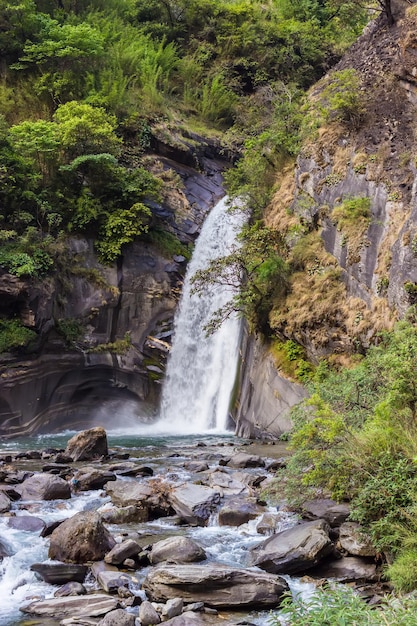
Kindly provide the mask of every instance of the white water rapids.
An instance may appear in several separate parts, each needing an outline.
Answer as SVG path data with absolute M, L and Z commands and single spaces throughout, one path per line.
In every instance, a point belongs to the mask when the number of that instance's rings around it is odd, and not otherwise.
M 226 304 L 235 293 L 232 288 L 225 285 L 207 284 L 202 292 L 192 293 L 192 278 L 196 271 L 207 268 L 210 261 L 227 255 L 236 243 L 236 237 L 247 217 L 242 210 L 229 210 L 227 198 L 223 198 L 212 210 L 206 219 L 198 239 L 185 277 L 182 295 L 175 321 L 173 344 L 168 362 L 162 397 L 160 420 L 154 425 L 160 432 L 189 433 L 203 433 L 209 430 L 226 431 L 230 399 L 235 381 L 237 367 L 241 321 L 235 316 L 225 320 L 217 331 L 207 336 L 205 328 L 216 311 Z

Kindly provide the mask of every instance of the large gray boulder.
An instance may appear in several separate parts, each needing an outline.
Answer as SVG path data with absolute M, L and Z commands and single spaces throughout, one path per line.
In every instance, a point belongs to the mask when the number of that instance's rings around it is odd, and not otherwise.
M 91 511 L 89 512 L 81 512 L 66 520 L 53 531 L 50 537 L 50 545 L 48 554 L 49 558 L 63 562 L 84 563 L 88 561 L 97 561 L 102 559 L 115 546 L 115 540 L 103 524 L 98 513 Z
M 250 499 L 246 498 L 232 498 L 225 503 L 219 510 L 219 525 L 238 526 L 244 524 L 257 517 L 263 512 L 265 511 L 265 507 L 259 505 L 254 498 Z
M 38 501 L 42 500 L 71 499 L 71 491 L 68 482 L 58 476 L 45 473 L 38 473 L 28 478 L 19 486 L 15 488 L 20 494 L 22 500 L 34 500 Z
M 217 490 L 207 487 L 190 483 L 187 483 L 174 488 L 170 494 L 170 503 L 175 512 L 191 524 L 205 525 L 210 517 L 211 513 L 217 509 L 221 499 L 221 495 Z
M 11 501 L 7 495 L 2 491 L 0 491 L 0 514 L 2 514 L 9 511 L 11 507 Z
M 165 602 L 171 598 L 182 597 L 185 602 L 197 602 L 201 601 L 214 608 L 235 608 L 239 607 L 268 608 L 277 607 L 284 592 L 288 590 L 287 583 L 279 577 L 253 570 L 233 568 L 221 564 L 213 563 L 204 565 L 173 565 L 165 564 L 150 570 L 143 583 L 143 587 L 150 599 L 159 602 Z
M 150 601 L 145 601 L 140 605 L 139 612 L 139 618 L 141 626 L 153 626 L 157 625 L 162 621 L 160 616 Z
M 135 541 L 131 539 L 128 539 L 119 544 L 117 543 L 108 554 L 105 555 L 104 561 L 109 564 L 114 565 L 118 565 L 122 564 L 125 560 L 132 557 L 136 557 L 142 550 L 141 546 Z
M 128 587 L 131 582 L 131 578 L 128 574 L 123 573 L 117 568 L 102 561 L 91 564 L 91 571 L 97 582 L 101 588 L 108 593 L 117 592 L 119 588 Z
M 338 503 L 328 498 L 323 498 L 304 502 L 301 508 L 303 517 L 307 519 L 325 519 L 331 527 L 337 527 L 347 520 L 350 513 L 350 506 L 345 503 Z
M 90 467 L 85 467 L 74 474 L 72 481 L 75 488 L 79 491 L 102 489 L 105 484 L 109 481 L 116 481 L 116 476 L 113 472 Z
M 329 526 L 325 520 L 318 520 L 302 523 L 292 528 L 272 536 L 251 550 L 251 563 L 271 573 L 293 574 L 305 571 L 317 565 L 321 560 L 334 552 L 334 547 L 329 537 Z
M 327 561 L 308 573 L 316 578 L 330 578 L 345 583 L 353 581 L 368 582 L 374 582 L 380 579 L 381 574 L 374 561 L 367 560 L 359 557 L 345 557 L 327 562 Z
M 172 618 L 165 622 L 164 621 L 165 626 L 207 626 L 207 622 L 201 616 L 194 612 L 187 611 L 180 615 Z
M 102 594 L 92 594 L 85 596 L 71 596 L 52 598 L 45 600 L 32 602 L 27 605 L 20 607 L 20 611 L 26 613 L 35 615 L 59 618 L 64 617 L 99 617 L 117 608 L 118 600 L 108 595 Z
M 101 427 L 96 427 L 78 433 L 71 438 L 67 443 L 65 454 L 69 456 L 75 461 L 88 461 L 108 455 L 108 444 L 106 431 Z
M 153 494 L 152 488 L 147 484 L 135 481 L 117 480 L 106 484 L 105 490 L 110 497 L 113 504 L 119 507 L 126 508 L 132 506 L 136 507 L 137 522 L 144 522 L 148 521 L 149 515 L 149 506 L 148 501 Z
M 179 564 L 200 561 L 206 559 L 206 554 L 203 548 L 198 545 L 195 541 L 189 538 L 181 536 L 171 537 L 157 542 L 153 544 L 152 549 L 149 555 L 149 559 L 152 564 L 156 564 L 165 561 Z
M 227 464 L 230 467 L 236 468 L 263 467 L 265 466 L 265 461 L 260 456 L 256 455 L 252 455 L 240 452 L 231 457 Z

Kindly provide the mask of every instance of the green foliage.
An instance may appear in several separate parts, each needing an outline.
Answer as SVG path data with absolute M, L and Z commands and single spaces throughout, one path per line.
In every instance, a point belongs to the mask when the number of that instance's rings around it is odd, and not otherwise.
M 0 248 L 0 266 L 12 274 L 18 277 L 41 277 L 47 273 L 51 268 L 53 264 L 53 260 L 46 250 L 34 247 L 29 247 L 27 252 L 22 249 L 21 244 L 7 243 Z
M 89 350 L 92 353 L 100 353 L 109 352 L 114 354 L 123 355 L 127 353 L 131 347 L 131 338 L 129 332 L 127 332 L 123 339 L 119 339 L 113 342 L 105 344 L 101 344 Z
M 347 626 L 385 626 L 390 623 L 399 626 L 413 626 L 415 622 L 415 613 L 417 609 L 417 600 L 413 597 L 400 599 L 390 598 L 377 607 L 371 607 L 359 596 L 353 590 L 346 586 L 339 586 L 332 588 L 317 589 L 313 597 L 307 600 L 293 600 L 289 595 L 285 598 L 281 606 L 280 617 L 270 619 L 271 626 L 277 626 L 282 623 L 280 618 L 284 619 L 284 624 L 291 626 L 324 626 L 328 625 Z
M 36 332 L 22 325 L 20 321 L 16 319 L 11 319 L 7 320 L 3 319 L 0 322 L 0 353 L 28 348 L 37 338 Z
M 100 239 L 97 243 L 96 246 L 101 259 L 106 264 L 111 263 L 121 254 L 123 245 L 132 242 L 137 236 L 148 231 L 148 219 L 151 215 L 149 208 L 138 202 L 127 209 L 109 214 L 102 228 Z
M 148 234 L 148 238 L 155 247 L 164 255 L 168 258 L 178 255 L 184 256 L 185 259 L 190 260 L 192 251 L 189 245 L 182 244 L 175 235 L 167 231 L 157 227 L 154 227 Z
M 57 320 L 56 321 L 55 326 L 58 333 L 63 336 L 65 340 L 68 344 L 72 344 L 76 342 L 82 338 L 84 334 L 84 328 L 82 324 L 79 320 L 72 318 L 62 318 Z
M 343 201 L 341 205 L 334 208 L 332 216 L 338 223 L 341 228 L 354 222 L 361 219 L 369 220 L 371 215 L 370 210 L 371 202 L 369 197 L 353 197 Z
M 365 106 L 363 94 L 360 89 L 360 81 L 357 72 L 353 69 L 344 69 L 346 70 L 336 71 L 331 75 L 329 84 L 326 86 L 321 95 L 321 106 L 326 120 L 333 121 L 338 121 L 352 127 L 357 127 L 361 124 L 365 111 Z

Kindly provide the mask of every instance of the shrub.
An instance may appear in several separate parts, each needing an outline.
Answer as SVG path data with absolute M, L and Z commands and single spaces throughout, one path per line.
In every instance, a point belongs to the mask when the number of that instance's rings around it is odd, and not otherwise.
M 26 327 L 17 319 L 13 319 L 11 320 L 0 320 L 0 353 L 2 353 L 20 348 L 26 348 L 30 346 L 30 344 L 34 342 L 37 336 L 36 332 Z

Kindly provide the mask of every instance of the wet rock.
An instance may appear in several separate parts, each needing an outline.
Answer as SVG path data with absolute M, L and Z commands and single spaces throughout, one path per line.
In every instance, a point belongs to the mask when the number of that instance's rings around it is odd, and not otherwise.
M 10 517 L 8 521 L 8 526 L 13 529 L 31 532 L 38 532 L 43 530 L 45 526 L 45 522 L 40 518 L 32 516 L 26 515 Z
M 263 514 L 256 527 L 257 533 L 264 535 L 270 535 L 274 534 L 276 529 L 279 518 L 277 514 L 268 512 Z
M 219 509 L 219 526 L 239 526 L 257 517 L 265 510 L 263 506 L 258 505 L 254 499 L 251 500 L 242 498 L 234 498 L 228 501 Z
M 11 507 L 11 501 L 9 497 L 2 491 L 0 491 L 0 514 L 4 513 L 9 511 Z
M 13 554 L 13 550 L 11 546 L 2 538 L 0 538 L 0 559 L 2 559 L 5 557 L 11 556 Z
M 85 596 L 71 596 L 59 598 L 49 598 L 51 599 L 32 602 L 20 608 L 21 611 L 25 613 L 43 616 L 53 616 L 57 618 L 70 616 L 73 617 L 86 617 L 101 616 L 117 608 L 117 599 L 104 594 L 92 594 Z
M 224 608 L 243 607 L 272 608 L 279 604 L 282 594 L 288 590 L 287 583 L 279 577 L 257 571 L 229 567 L 219 564 L 213 563 L 202 565 L 173 565 L 165 564 L 150 570 L 143 583 L 143 588 L 151 600 L 165 602 L 171 598 L 181 596 L 185 602 L 197 602 L 202 601 L 213 608 Z
M 128 587 L 131 581 L 131 577 L 129 575 L 121 573 L 117 568 L 102 561 L 92 563 L 91 570 L 98 583 L 103 590 L 109 593 L 113 592 L 117 592 L 118 589 L 122 587 Z
M 172 506 L 176 513 L 192 524 L 205 525 L 207 522 L 212 512 L 216 510 L 221 498 L 219 492 L 208 487 L 187 483 L 173 489 L 170 495 L 170 501 Z
M 122 609 L 117 609 L 110 612 L 102 619 L 98 622 L 97 626 L 135 626 L 135 616 Z
M 51 563 L 36 563 L 31 565 L 30 569 L 35 572 L 46 582 L 50 584 L 62 585 L 68 582 L 74 581 L 79 583 L 83 582 L 88 569 L 85 565 L 61 563 L 57 562 Z
M 109 484 L 107 484 L 105 489 L 107 494 L 111 497 L 112 502 L 117 506 L 125 507 L 130 506 L 135 506 L 138 514 L 136 521 L 148 521 L 149 513 L 149 507 L 147 503 L 148 499 L 152 496 L 152 490 L 149 485 L 131 481 L 117 480 Z
M 230 471 L 217 470 L 214 472 L 210 473 L 208 480 L 209 486 L 225 495 L 235 495 L 243 493 L 247 490 L 247 484 L 237 479 Z
M 155 626 L 161 622 L 160 616 L 150 601 L 145 601 L 140 605 L 139 612 L 139 618 L 141 626 Z
M 51 535 L 52 533 L 59 525 L 63 523 L 64 519 L 60 520 L 58 520 L 51 522 L 45 524 L 40 534 L 41 537 L 47 537 Z
M 339 526 L 346 521 L 350 513 L 350 508 L 348 504 L 342 503 L 338 503 L 330 499 L 318 499 L 304 502 L 302 506 L 302 514 L 305 519 L 323 519 L 327 521 L 332 528 Z
M 81 512 L 75 515 L 58 526 L 51 535 L 50 540 L 50 545 L 48 554 L 49 558 L 65 562 L 84 563 L 88 561 L 97 561 L 102 559 L 115 545 L 115 540 L 109 532 L 104 526 L 98 513 L 93 512 Z
M 370 557 L 376 555 L 376 551 L 371 541 L 370 537 L 358 523 L 352 522 L 345 522 L 340 526 L 339 533 L 339 539 L 340 545 L 348 554 L 356 556 L 365 556 Z
M 122 564 L 125 560 L 138 555 L 142 550 L 141 546 L 135 541 L 131 539 L 127 539 L 127 540 L 115 545 L 109 553 L 104 557 L 104 561 L 109 564 L 114 565 L 118 565 Z
M 75 435 L 68 441 L 65 454 L 69 456 L 75 461 L 88 461 L 108 455 L 108 447 L 106 431 L 101 427 L 96 427 L 81 432 Z
M 28 478 L 16 489 L 19 491 L 22 500 L 46 500 L 67 499 L 71 498 L 71 492 L 69 484 L 64 480 L 58 476 L 47 474 L 42 474 L 38 473 Z
M 146 521 L 148 515 L 147 510 L 142 507 L 139 507 L 132 505 L 124 507 L 114 507 L 102 510 L 100 508 L 100 513 L 104 522 L 111 524 L 123 524 L 133 522 L 137 522 Z
M 75 489 L 81 491 L 93 490 L 98 489 L 102 489 L 107 482 L 116 480 L 116 476 L 113 472 L 89 467 L 84 467 L 83 469 L 75 473 L 71 482 Z
M 198 473 L 209 470 L 209 466 L 208 463 L 204 462 L 196 461 L 191 461 L 189 462 L 184 463 L 184 468 L 189 471 L 191 472 Z
M 257 455 L 251 455 L 244 453 L 237 453 L 231 457 L 227 465 L 230 467 L 237 468 L 264 467 L 265 463 L 264 459 Z
M 122 476 L 153 476 L 153 469 L 147 466 L 138 466 L 137 463 L 131 462 L 123 463 L 113 464 L 109 467 L 110 471 Z
M 340 582 L 361 581 L 377 581 L 380 577 L 380 573 L 375 563 L 369 560 L 362 559 L 358 557 L 344 557 L 339 559 L 324 563 L 309 573 L 316 578 L 331 578 Z
M 292 574 L 305 571 L 315 566 L 324 558 L 332 554 L 335 549 L 329 537 L 329 526 L 325 520 L 317 520 L 315 521 L 302 523 L 292 528 L 272 536 L 262 543 L 251 550 L 251 564 L 272 573 L 281 573 Z
M 66 583 L 62 586 L 54 593 L 54 597 L 62 597 L 73 596 L 86 595 L 87 591 L 83 584 L 75 581 L 71 581 Z
M 206 554 L 203 548 L 198 545 L 195 541 L 189 538 L 181 536 L 176 537 L 171 537 L 157 542 L 153 544 L 152 549 L 149 555 L 149 559 L 152 564 L 156 564 L 164 561 L 168 561 L 174 563 L 184 563 L 200 561 L 206 559 Z
M 69 455 L 61 452 L 59 452 L 53 457 L 53 461 L 57 464 L 65 465 L 73 462 L 73 458 Z

